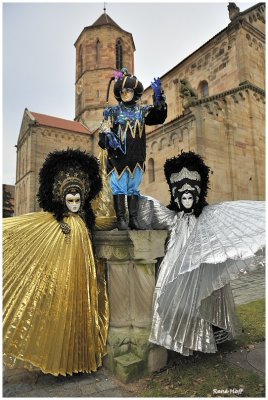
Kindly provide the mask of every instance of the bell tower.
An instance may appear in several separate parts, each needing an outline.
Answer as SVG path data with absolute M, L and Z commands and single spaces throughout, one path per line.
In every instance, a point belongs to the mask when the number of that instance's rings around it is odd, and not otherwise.
M 106 105 L 106 96 L 108 84 L 110 79 L 113 75 L 114 71 L 126 67 L 130 73 L 134 73 L 134 55 L 135 47 L 132 34 L 123 30 L 107 14 L 104 8 L 104 13 L 90 26 L 84 28 L 75 43 L 76 53 L 75 114 L 75 120 L 80 122 L 87 126 L 92 133 L 99 127 L 102 119 L 103 110 Z M 113 94 L 113 86 L 111 85 L 109 100 L 110 105 L 116 104 Z

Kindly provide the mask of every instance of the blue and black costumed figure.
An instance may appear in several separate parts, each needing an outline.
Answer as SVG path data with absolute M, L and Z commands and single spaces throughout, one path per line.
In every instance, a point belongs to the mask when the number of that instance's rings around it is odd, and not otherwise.
M 114 95 L 119 105 L 104 108 L 103 120 L 100 129 L 99 146 L 103 149 L 107 149 L 108 153 L 107 166 L 107 173 L 110 178 L 110 184 L 114 201 L 114 206 L 117 219 L 117 227 L 119 230 L 136 229 L 142 229 L 137 220 L 137 216 L 140 193 L 139 190 L 145 168 L 146 150 L 146 144 L 145 125 L 155 125 L 164 123 L 167 116 L 167 107 L 163 90 L 161 86 L 161 82 L 159 78 L 155 79 L 151 85 L 154 91 L 153 98 L 153 105 L 146 106 L 142 106 L 137 103 L 144 91 L 142 83 L 134 76 L 128 73 L 127 69 L 123 68 L 120 72 L 115 72 L 115 76 L 111 78 L 108 86 L 107 99 L 108 100 L 110 84 L 114 79 Z M 129 226 L 125 219 L 125 195 L 127 199 L 129 214 Z

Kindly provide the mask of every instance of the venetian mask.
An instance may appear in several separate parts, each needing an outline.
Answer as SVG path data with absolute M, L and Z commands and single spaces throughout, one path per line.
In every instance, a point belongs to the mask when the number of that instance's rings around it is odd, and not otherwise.
M 179 209 L 184 211 L 187 212 L 191 211 L 194 207 L 197 201 L 198 201 L 198 197 L 195 189 L 189 190 L 181 191 L 181 187 L 177 183 L 173 183 L 172 186 L 172 192 L 174 201 L 178 206 Z
M 81 204 L 81 198 L 80 193 L 73 194 L 69 193 L 68 193 L 65 198 L 65 203 L 69 211 L 74 212 L 72 213 L 76 213 L 79 211 Z
M 121 98 L 123 103 L 127 103 L 132 101 L 134 96 L 134 90 L 129 88 L 124 88 L 120 93 Z
M 191 209 L 193 205 L 194 201 L 194 199 L 192 193 L 188 192 L 184 193 L 183 194 L 181 197 L 181 202 L 182 206 L 186 209 Z

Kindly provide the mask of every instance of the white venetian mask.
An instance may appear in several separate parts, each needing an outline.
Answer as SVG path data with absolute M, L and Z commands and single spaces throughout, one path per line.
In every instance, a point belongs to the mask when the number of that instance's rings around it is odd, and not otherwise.
M 76 193 L 75 195 L 68 193 L 65 198 L 65 202 L 67 207 L 71 212 L 76 213 L 79 211 L 81 204 L 81 198 L 79 193 Z
M 194 201 L 193 195 L 192 194 L 188 192 L 189 193 L 184 193 L 181 198 L 181 202 L 184 208 L 187 209 L 191 209 L 193 205 Z

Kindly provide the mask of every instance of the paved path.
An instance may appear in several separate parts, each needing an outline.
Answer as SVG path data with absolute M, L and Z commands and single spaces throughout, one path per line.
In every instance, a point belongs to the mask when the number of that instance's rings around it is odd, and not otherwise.
M 234 298 L 236 304 L 243 304 L 247 303 L 264 298 L 265 298 L 265 272 L 264 267 L 252 273 L 247 273 L 243 275 L 238 279 L 233 281 L 231 284 L 232 289 Z
M 226 358 L 229 362 L 250 372 L 254 372 L 263 377 L 265 377 L 265 342 L 260 342 L 253 346 L 249 346 L 249 349 L 242 349 L 232 353 L 228 354 Z
M 265 298 L 265 270 L 263 268 L 253 273 L 249 273 L 242 276 L 238 279 L 232 282 L 231 286 L 236 304 L 245 304 L 260 299 Z M 227 356 L 227 360 L 233 364 L 249 371 L 254 372 L 265 378 L 265 341 L 254 345 L 248 347 L 250 348 L 240 350 L 232 353 Z
M 76 374 L 72 376 L 63 377 L 63 376 L 56 377 L 48 374 L 44 374 L 37 372 L 22 370 L 8 370 L 4 371 L 3 393 L 3 397 L 25 397 L 29 398 L 36 397 L 117 397 L 133 397 L 133 393 L 130 392 L 123 388 L 119 381 L 114 378 L 108 371 L 102 368 L 95 373 L 89 374 Z
M 29 398 L 34 397 L 134 397 L 133 392 L 128 391 L 124 386 L 105 369 L 103 367 L 95 373 L 89 374 L 78 374 L 71 377 L 56 377 L 40 373 L 23 370 L 5 370 L 3 374 L 4 378 L 3 387 L 3 397 L 25 397 Z M 244 304 L 265 297 L 265 279 L 264 270 L 260 270 L 256 272 L 245 274 L 239 279 L 233 282 L 232 286 L 234 297 L 236 304 Z M 245 350 L 240 352 L 231 353 L 229 361 L 238 366 L 258 373 L 263 376 L 265 369 L 265 343 L 263 342 L 254 347 L 249 351 Z

